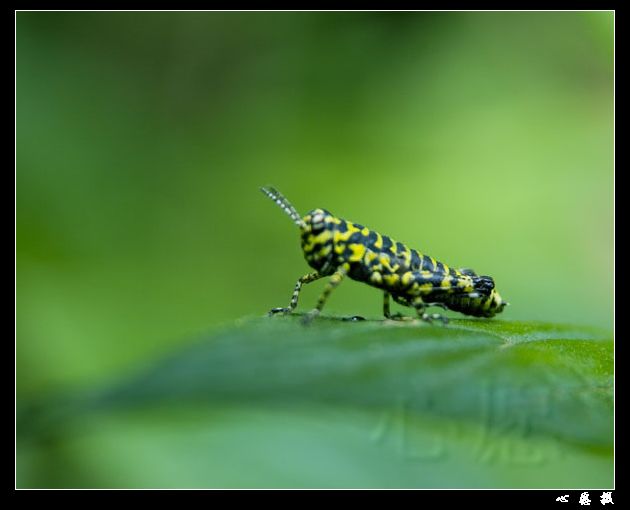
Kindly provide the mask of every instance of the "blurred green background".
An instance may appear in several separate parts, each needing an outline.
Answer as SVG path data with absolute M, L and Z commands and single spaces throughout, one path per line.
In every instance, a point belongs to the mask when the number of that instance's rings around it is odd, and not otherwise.
M 297 277 L 307 272 L 295 227 L 258 189 L 261 185 L 274 184 L 303 213 L 318 206 L 387 234 L 456 267 L 470 267 L 494 277 L 502 296 L 513 305 L 500 318 L 574 323 L 612 328 L 613 260 L 613 14 L 609 12 L 437 13 L 18 12 L 16 25 L 17 279 L 17 403 L 65 388 L 86 387 L 188 343 L 192 337 L 243 316 L 264 314 L 269 308 L 286 305 Z M 380 317 L 382 294 L 349 281 L 334 294 L 325 312 Z M 323 285 L 320 281 L 303 290 L 301 308 L 311 307 Z

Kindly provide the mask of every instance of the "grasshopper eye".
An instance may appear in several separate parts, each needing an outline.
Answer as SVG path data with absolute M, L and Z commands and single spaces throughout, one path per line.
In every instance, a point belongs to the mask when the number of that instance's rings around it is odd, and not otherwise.
M 323 222 L 324 218 L 324 215 L 321 213 L 316 213 L 312 218 L 312 223 L 317 224 Z

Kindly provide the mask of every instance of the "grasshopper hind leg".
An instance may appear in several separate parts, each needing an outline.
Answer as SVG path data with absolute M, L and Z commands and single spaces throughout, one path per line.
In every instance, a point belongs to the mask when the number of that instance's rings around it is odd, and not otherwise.
M 419 318 L 425 322 L 430 323 L 434 321 L 440 321 L 444 326 L 449 322 L 448 318 L 440 314 L 436 313 L 427 313 L 426 310 L 429 306 L 437 306 L 441 307 L 446 310 L 447 306 L 443 303 L 436 302 L 432 303 L 425 303 L 421 298 L 417 298 L 412 301 L 411 305 L 414 307 Z
M 399 313 L 391 314 L 390 303 L 390 299 L 391 295 L 388 291 L 384 291 L 383 299 L 383 314 L 386 319 L 393 320 L 400 320 L 404 317 Z
M 390 310 L 390 297 L 394 299 L 395 302 L 404 306 L 412 306 L 407 298 L 393 294 L 393 296 L 389 291 L 384 291 L 383 312 L 384 317 L 389 320 L 403 321 L 408 320 L 413 320 L 413 318 L 402 314 L 398 312 L 392 314 Z

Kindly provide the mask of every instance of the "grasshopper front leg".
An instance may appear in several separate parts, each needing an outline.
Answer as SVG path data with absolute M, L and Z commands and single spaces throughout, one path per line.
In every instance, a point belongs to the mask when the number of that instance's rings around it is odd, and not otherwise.
M 285 314 L 293 312 L 297 305 L 300 292 L 303 284 L 310 283 L 319 279 L 323 276 L 316 272 L 307 274 L 298 279 L 295 286 L 289 306 L 284 308 L 280 307 L 271 309 L 268 314 L 270 316 L 280 313 Z

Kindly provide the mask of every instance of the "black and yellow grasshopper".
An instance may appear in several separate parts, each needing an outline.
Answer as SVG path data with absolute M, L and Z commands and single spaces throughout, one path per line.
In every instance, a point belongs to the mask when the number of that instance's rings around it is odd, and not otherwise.
M 400 304 L 414 308 L 421 319 L 430 322 L 435 319 L 446 323 L 446 318 L 438 314 L 427 314 L 426 307 L 435 306 L 477 317 L 492 317 L 503 310 L 507 304 L 495 289 L 494 280 L 489 276 L 479 276 L 471 269 L 454 269 L 430 257 L 363 226 L 337 217 L 324 209 L 314 209 L 302 218 L 285 197 L 272 187 L 264 187 L 260 189 L 288 214 L 301 231 L 301 243 L 306 261 L 316 271 L 301 277 L 297 282 L 288 307 L 271 309 L 270 314 L 289 313 L 295 309 L 302 285 L 327 276 L 331 277 L 314 309 L 303 317 L 307 323 L 320 313 L 330 294 L 346 276 L 384 291 L 383 312 L 386 318 L 398 318 L 390 315 L 390 297 Z

